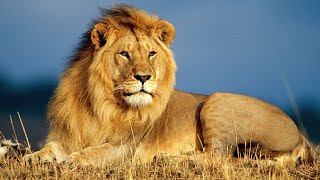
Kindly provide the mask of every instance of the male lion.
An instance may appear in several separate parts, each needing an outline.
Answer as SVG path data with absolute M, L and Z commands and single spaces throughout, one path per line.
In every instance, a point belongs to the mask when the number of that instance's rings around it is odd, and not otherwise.
M 174 89 L 176 66 L 170 47 L 175 35 L 175 29 L 171 24 L 164 20 L 128 5 L 119 5 L 109 9 L 103 10 L 101 19 L 95 22 L 84 36 L 80 46 L 71 60 L 69 65 L 61 77 L 60 82 L 49 104 L 48 111 L 48 119 L 50 123 L 50 130 L 44 147 L 39 151 L 24 157 L 25 160 L 41 159 L 47 161 L 78 163 L 82 165 L 101 165 L 125 158 L 138 157 L 145 160 L 150 160 L 155 154 L 164 153 L 174 155 L 197 150 L 205 152 L 212 152 L 217 156 L 225 156 L 230 150 L 231 154 L 240 145 L 248 143 L 258 146 L 261 153 L 267 156 L 276 158 L 281 156 L 284 161 L 295 164 L 299 160 L 308 161 L 312 158 L 308 145 L 292 120 L 277 107 L 257 99 L 241 95 L 226 93 L 215 93 L 209 96 L 188 93 Z

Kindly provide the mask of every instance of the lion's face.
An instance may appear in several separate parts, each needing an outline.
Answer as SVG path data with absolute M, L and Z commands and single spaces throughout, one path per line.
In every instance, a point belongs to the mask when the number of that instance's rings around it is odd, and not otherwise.
M 158 82 L 162 82 L 164 78 L 161 72 L 165 71 L 166 58 L 164 53 L 152 39 L 143 34 L 135 36 L 132 32 L 128 31 L 124 37 L 118 39 L 114 44 L 111 51 L 113 59 L 111 58 L 108 64 L 112 65 L 112 69 L 110 69 L 112 82 L 113 80 L 115 96 L 121 98 L 129 105 L 135 107 L 140 107 L 152 103 L 153 97 L 158 89 Z
M 143 107 L 152 104 L 155 99 L 160 98 L 162 91 L 168 91 L 168 88 L 172 89 L 174 85 L 175 65 L 171 52 L 167 45 L 162 41 L 160 39 L 154 38 L 142 30 L 131 30 L 127 28 L 123 28 L 121 31 L 114 31 L 109 33 L 105 44 L 100 43 L 95 53 L 93 66 L 95 67 L 99 66 L 106 73 L 100 73 L 108 83 L 107 87 L 112 89 L 113 95 L 118 102 L 119 103 L 128 105 L 131 107 Z M 102 42 L 101 38 L 98 42 Z

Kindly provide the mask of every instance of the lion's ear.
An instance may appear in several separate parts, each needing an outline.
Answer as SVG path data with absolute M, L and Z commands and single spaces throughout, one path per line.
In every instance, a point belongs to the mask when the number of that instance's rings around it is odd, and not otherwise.
M 99 23 L 95 25 L 91 33 L 91 40 L 93 45 L 95 45 L 95 48 L 96 50 L 105 45 L 107 41 L 108 32 L 108 26 L 106 24 L 102 23 Z
M 156 37 L 160 39 L 163 42 L 169 47 L 172 42 L 173 42 L 175 35 L 175 29 L 173 25 L 168 22 L 164 20 L 161 20 L 156 23 L 155 32 Z

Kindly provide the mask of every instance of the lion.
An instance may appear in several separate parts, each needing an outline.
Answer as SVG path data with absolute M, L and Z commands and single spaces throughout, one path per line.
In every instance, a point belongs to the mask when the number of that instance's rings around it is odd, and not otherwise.
M 38 160 L 52 162 L 99 166 L 125 159 L 139 158 L 149 162 L 156 154 L 163 153 L 174 155 L 197 151 L 221 157 L 231 154 L 242 145 L 249 144 L 253 146 L 266 156 L 294 165 L 303 162 L 311 161 L 313 157 L 308 143 L 295 124 L 283 111 L 273 105 L 255 98 L 231 93 L 217 92 L 211 95 L 193 94 L 174 89 L 175 83 L 176 64 L 170 46 L 175 36 L 175 29 L 173 25 L 155 15 L 151 14 L 132 6 L 121 4 L 108 9 L 103 9 L 101 18 L 93 23 L 89 30 L 85 33 L 78 49 L 60 78 L 60 82 L 48 106 L 48 119 L 50 126 L 45 146 L 40 150 L 25 156 L 23 160 Z

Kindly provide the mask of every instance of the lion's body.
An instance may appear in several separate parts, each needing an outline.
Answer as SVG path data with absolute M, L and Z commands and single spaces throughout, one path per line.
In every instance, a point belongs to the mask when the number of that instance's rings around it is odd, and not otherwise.
M 175 90 L 172 94 L 168 103 L 167 107 L 161 116 L 158 118 L 150 131 L 149 135 L 143 139 L 141 147 L 138 150 L 137 154 L 139 158 L 147 161 L 153 158 L 153 156 L 159 153 L 167 153 L 171 155 L 178 155 L 182 153 L 185 153 L 203 149 L 202 144 L 202 134 L 200 122 L 200 111 L 205 100 L 208 97 L 204 95 L 198 95 L 186 93 L 181 91 Z
M 82 43 L 63 75 L 48 108 L 48 117 L 50 124 L 50 130 L 46 144 L 43 149 L 31 155 L 26 156 L 26 159 L 36 156 L 43 160 L 63 162 L 62 161 L 96 165 L 112 162 L 127 157 L 135 157 L 149 160 L 158 153 L 178 154 L 198 150 L 208 152 L 213 152 L 217 155 L 227 154 L 227 148 L 235 148 L 238 144 L 253 143 L 260 146 L 262 152 L 269 156 L 277 156 L 284 153 L 295 162 L 299 158 L 307 158 L 306 147 L 303 143 L 303 139 L 293 121 L 280 110 L 272 105 L 250 97 L 225 93 L 216 93 L 210 96 L 190 94 L 174 89 L 176 67 L 170 47 L 175 34 L 174 26 L 165 21 L 129 6 L 122 5 L 106 11 L 103 16 L 85 35 Z

